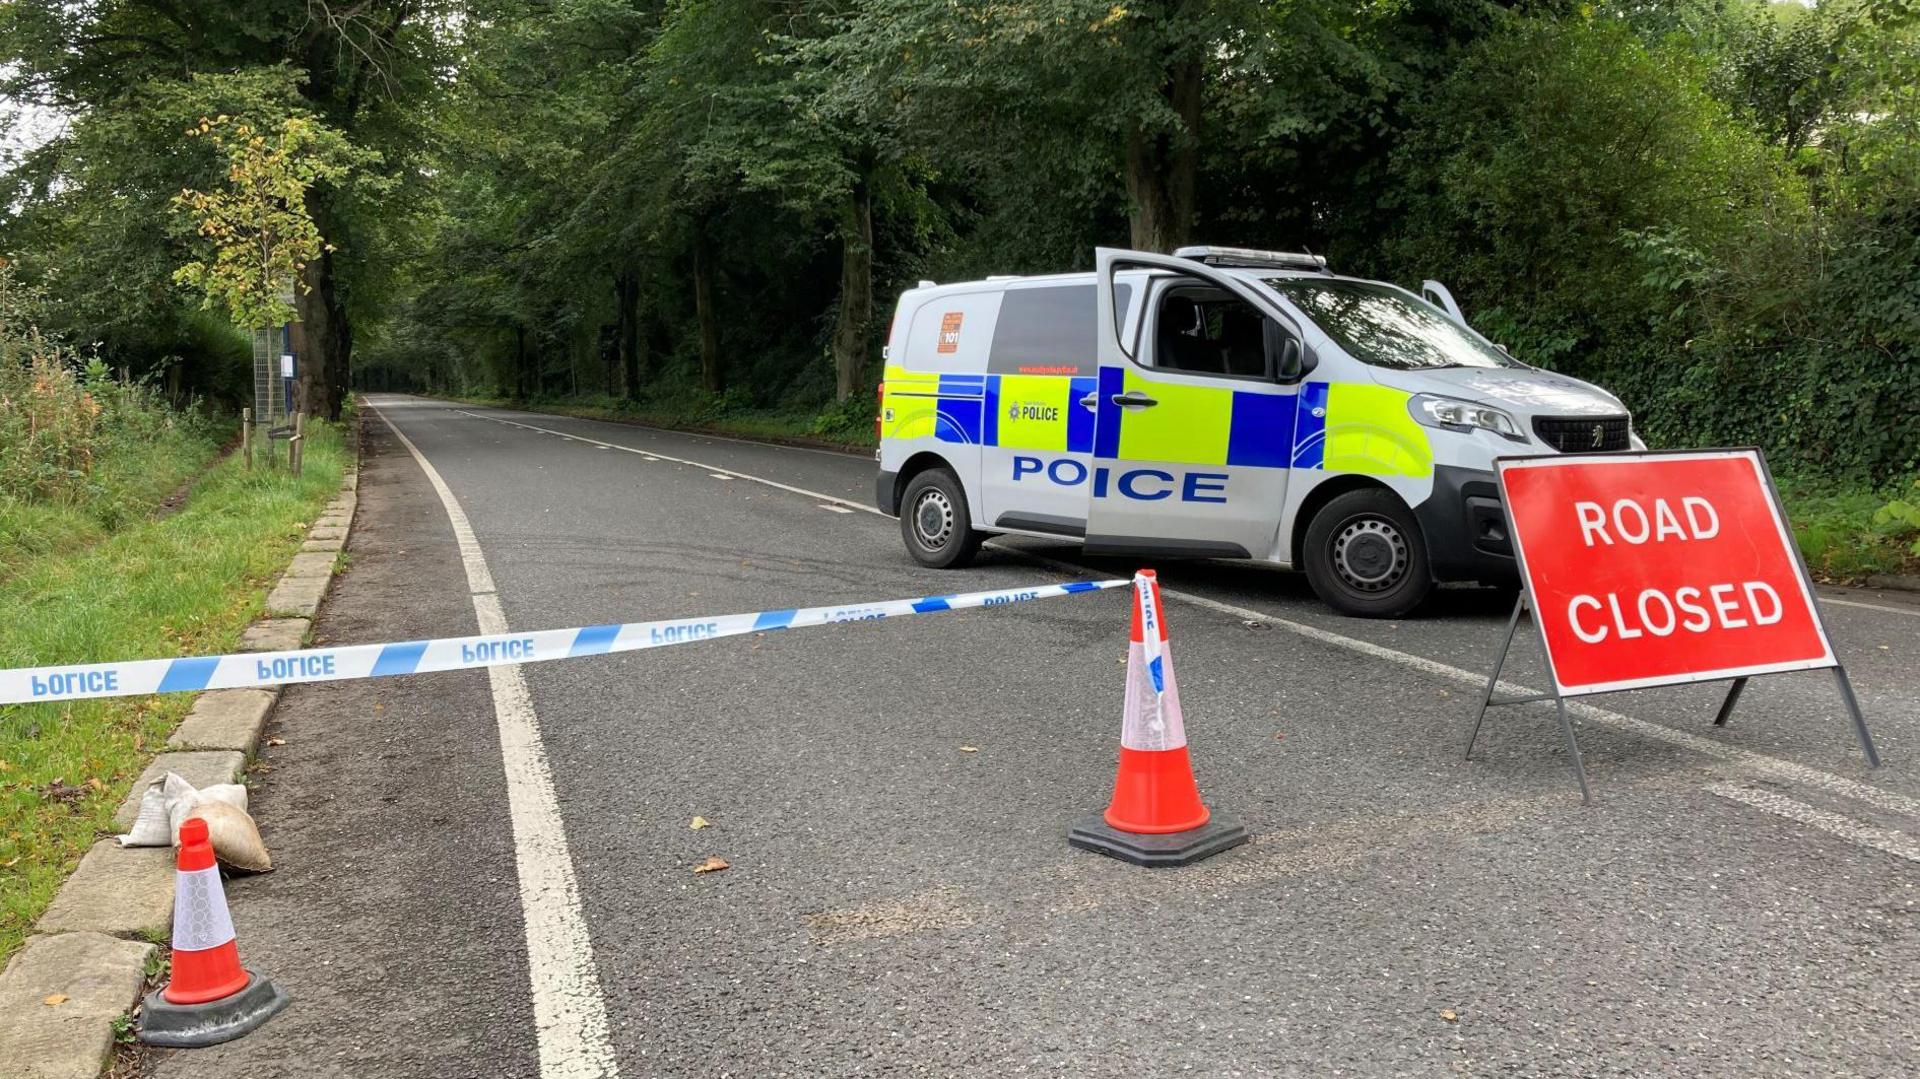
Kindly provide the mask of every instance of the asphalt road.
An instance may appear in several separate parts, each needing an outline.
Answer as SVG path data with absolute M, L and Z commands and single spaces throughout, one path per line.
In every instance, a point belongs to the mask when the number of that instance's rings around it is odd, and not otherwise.
M 1920 610 L 1895 597 L 1856 595 L 1827 612 L 1888 766 L 1865 769 L 1827 675 L 1780 675 L 1751 685 L 1729 729 L 1713 730 L 1714 687 L 1600 697 L 1577 713 L 1598 805 L 1579 804 L 1546 709 L 1496 710 L 1471 764 L 1459 750 L 1507 611 L 1498 594 L 1450 591 L 1405 622 L 1350 621 L 1320 609 L 1298 577 L 1239 565 L 1160 566 L 1193 753 L 1206 800 L 1246 823 L 1255 841 L 1193 868 L 1150 872 L 1067 848 L 1064 830 L 1106 800 L 1118 733 L 1126 621 L 1124 592 L 760 636 L 521 668 L 564 840 L 537 843 L 495 725 L 500 684 L 481 672 L 297 688 L 284 700 L 256 809 L 281 868 L 229 886 L 244 957 L 293 992 L 295 1007 L 240 1043 L 155 1060 L 162 1076 L 505 1076 L 622 1075 L 1912 1075 L 1920 1058 L 1920 768 Z M 857 457 L 395 397 L 373 398 L 465 509 L 508 624 L 533 629 L 923 595 L 1128 572 L 1131 563 L 1062 572 L 1072 547 L 1010 542 L 960 574 L 912 564 L 891 521 L 866 512 L 874 465 Z M 377 419 L 370 422 L 351 566 L 316 629 L 340 643 L 474 632 L 475 618 L 455 533 L 421 465 Z M 577 911 L 585 985 L 556 981 L 527 952 L 562 905 Z M 1538 687 L 1538 664 L 1524 656 L 1508 677 Z M 605 1014 L 576 1030 L 552 1019 Z M 709 855 L 733 868 L 694 875 Z

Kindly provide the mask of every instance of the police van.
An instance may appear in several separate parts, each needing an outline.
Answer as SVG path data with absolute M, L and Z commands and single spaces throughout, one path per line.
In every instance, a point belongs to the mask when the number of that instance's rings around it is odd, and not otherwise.
M 1088 553 L 1257 560 L 1304 570 L 1315 592 L 1334 609 L 1357 616 L 1396 617 L 1411 611 L 1437 582 L 1511 583 L 1517 575 L 1492 468 L 1496 456 L 1639 448 L 1623 403 L 1595 386 L 1526 365 L 1467 326 L 1445 286 L 1427 281 L 1418 295 L 1393 284 L 1333 274 L 1319 256 L 1199 246 L 1164 255 L 1100 248 L 1095 272 L 918 286 L 901 296 L 890 331 L 879 401 L 877 507 L 899 517 L 907 551 L 929 567 L 961 567 L 989 534 L 1011 534 L 1079 541 Z

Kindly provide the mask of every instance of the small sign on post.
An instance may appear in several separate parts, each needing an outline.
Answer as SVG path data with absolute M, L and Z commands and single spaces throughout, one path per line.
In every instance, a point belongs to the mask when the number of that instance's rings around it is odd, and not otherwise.
M 1763 674 L 1832 668 L 1864 755 L 1876 768 L 1880 761 L 1843 666 L 1836 657 L 1778 497 L 1759 450 L 1665 451 L 1499 459 L 1495 464 L 1524 588 L 1515 606 L 1467 746 L 1469 758 L 1487 707 L 1553 699 L 1581 794 L 1590 801 L 1583 765 L 1564 704 L 1567 697 L 1714 680 L 1732 680 L 1714 724 L 1724 726 L 1748 679 Z M 1551 693 L 1510 700 L 1495 700 L 1495 689 L 1522 613 L 1530 609 L 1546 657 Z

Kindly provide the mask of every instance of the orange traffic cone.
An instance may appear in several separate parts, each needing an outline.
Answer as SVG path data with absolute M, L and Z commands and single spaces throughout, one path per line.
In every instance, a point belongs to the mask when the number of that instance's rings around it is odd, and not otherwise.
M 1069 831 L 1069 844 L 1146 866 L 1178 866 L 1192 863 L 1247 841 L 1244 827 L 1212 815 L 1201 800 L 1191 767 L 1156 575 L 1150 568 L 1136 574 L 1120 756 L 1113 796 L 1106 810 Z
M 180 826 L 175 893 L 171 977 L 167 986 L 146 996 L 138 1029 L 139 1039 L 150 1044 L 174 1047 L 199 1047 L 227 1041 L 250 1032 L 289 1004 L 291 999 L 268 979 L 243 969 L 205 819 L 189 818 Z

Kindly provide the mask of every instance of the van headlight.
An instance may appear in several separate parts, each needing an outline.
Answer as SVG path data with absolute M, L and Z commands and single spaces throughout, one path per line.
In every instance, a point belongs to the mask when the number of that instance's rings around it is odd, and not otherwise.
M 1413 419 L 1424 425 L 1462 432 L 1483 428 L 1518 443 L 1527 441 L 1514 417 L 1505 411 L 1475 402 L 1427 394 L 1417 394 L 1410 399 L 1408 407 Z

